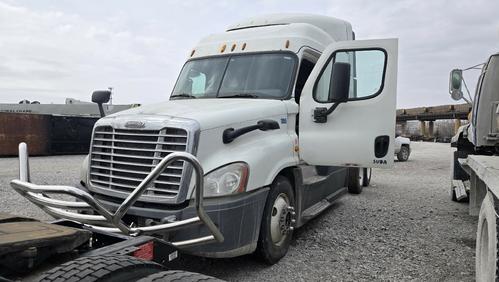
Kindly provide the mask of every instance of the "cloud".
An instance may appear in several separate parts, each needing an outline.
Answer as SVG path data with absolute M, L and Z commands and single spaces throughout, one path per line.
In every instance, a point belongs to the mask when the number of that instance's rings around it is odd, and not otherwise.
M 172 47 L 161 33 L 131 31 L 126 18 L 113 17 L 100 20 L 89 19 L 79 15 L 55 10 L 46 11 L 32 10 L 25 7 L 0 2 L 0 44 L 2 51 L 0 58 L 0 77 L 5 79 L 0 80 L 0 93 L 2 98 L 19 100 L 19 93 L 10 96 L 8 92 L 15 89 L 32 99 L 42 92 L 52 101 L 62 102 L 66 96 L 88 100 L 92 89 L 113 86 L 124 95 L 117 96 L 116 102 L 134 102 L 145 96 L 136 80 L 147 78 L 154 85 L 162 84 L 165 79 L 164 75 L 169 67 L 168 52 Z M 42 89 L 36 93 L 28 92 L 24 85 L 30 85 L 30 89 Z M 135 90 L 133 94 L 129 89 Z
M 23 98 L 45 102 L 63 102 L 66 96 L 88 101 L 91 92 L 95 89 L 113 86 L 116 90 L 114 102 L 119 103 L 151 103 L 167 99 L 179 71 L 187 55 L 200 38 L 212 33 L 221 32 L 230 24 L 246 17 L 268 13 L 291 12 L 320 13 L 351 21 L 358 39 L 399 37 L 399 67 L 398 106 L 404 107 L 453 103 L 447 94 L 448 73 L 452 68 L 469 66 L 483 61 L 492 53 L 497 51 L 499 39 L 499 19 L 495 14 L 499 9 L 499 2 L 482 0 L 472 1 L 421 1 L 411 0 L 391 1 L 385 0 L 373 1 L 361 0 L 339 1 L 284 1 L 280 0 L 246 1 L 158 1 L 104 1 L 90 0 L 82 2 L 60 0 L 56 2 L 23 0 L 17 1 L 0 0 L 0 96 L 3 102 L 16 102 Z M 467 72 L 468 85 L 473 85 L 477 72 Z
M 399 57 L 398 106 L 403 107 L 454 103 L 447 94 L 448 90 L 448 74 L 450 70 L 456 67 L 462 68 L 483 62 L 487 59 L 490 54 L 497 52 L 499 45 L 499 37 L 494 35 L 499 25 L 499 18 L 495 15 L 499 9 L 499 2 L 482 0 L 476 1 L 426 1 L 406 0 L 404 1 L 358 1 L 336 2 L 330 6 L 329 13 L 340 12 L 351 15 L 347 19 L 351 21 L 359 38 L 375 38 L 391 36 L 399 38 Z M 466 73 L 469 85 L 473 86 L 476 81 L 477 71 Z

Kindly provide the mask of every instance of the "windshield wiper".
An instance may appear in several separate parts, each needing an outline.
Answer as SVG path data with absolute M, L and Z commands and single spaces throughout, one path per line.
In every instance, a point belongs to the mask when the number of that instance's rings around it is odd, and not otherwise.
M 170 96 L 170 98 L 192 98 L 194 99 L 198 97 L 195 96 L 190 94 L 184 93 L 180 93 L 182 94 L 178 94 Z
M 239 93 L 241 94 L 237 94 L 225 96 L 218 96 L 218 98 L 259 98 L 259 96 L 254 94 L 244 93 Z

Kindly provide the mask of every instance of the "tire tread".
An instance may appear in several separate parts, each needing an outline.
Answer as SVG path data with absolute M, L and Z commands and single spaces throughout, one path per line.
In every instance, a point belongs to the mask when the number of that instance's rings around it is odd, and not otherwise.
M 223 281 L 216 278 L 197 273 L 190 272 L 177 270 L 172 270 L 170 271 L 165 271 L 153 274 L 139 280 L 137 282 L 166 282 L 164 281 L 173 282 L 201 282 L 199 281 L 208 282 L 214 282 Z
M 162 266 L 154 262 L 146 261 L 130 256 L 94 256 L 90 257 L 83 257 L 62 264 L 44 273 L 39 280 L 41 282 L 69 281 L 69 280 L 94 281 L 100 281 L 119 269 L 141 269 L 145 268 L 163 270 Z

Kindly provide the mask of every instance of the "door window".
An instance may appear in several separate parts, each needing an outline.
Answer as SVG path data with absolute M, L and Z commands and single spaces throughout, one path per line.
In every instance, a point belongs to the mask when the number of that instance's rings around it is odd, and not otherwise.
M 332 67 L 335 62 L 342 62 L 350 64 L 351 77 L 349 91 L 349 100 L 358 100 L 371 98 L 382 92 L 386 63 L 386 53 L 382 50 L 375 49 L 371 50 L 338 51 L 333 54 L 332 58 L 323 70 L 317 83 L 314 90 L 314 98 L 317 102 L 324 103 L 336 102 L 331 97 L 331 75 Z

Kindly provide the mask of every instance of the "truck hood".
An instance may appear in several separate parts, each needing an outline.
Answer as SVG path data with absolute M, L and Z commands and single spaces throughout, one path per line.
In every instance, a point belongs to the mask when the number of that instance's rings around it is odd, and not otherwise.
M 246 99 L 232 98 L 228 99 L 218 98 L 212 99 L 191 99 L 173 100 L 156 104 L 146 105 L 116 113 L 105 118 L 110 118 L 132 116 L 134 120 L 141 120 L 137 115 L 158 116 L 163 116 L 167 119 L 176 117 L 196 120 L 200 125 L 201 130 L 210 129 L 233 124 L 275 116 L 281 116 L 285 119 L 287 112 L 285 104 L 281 100 L 259 99 Z

